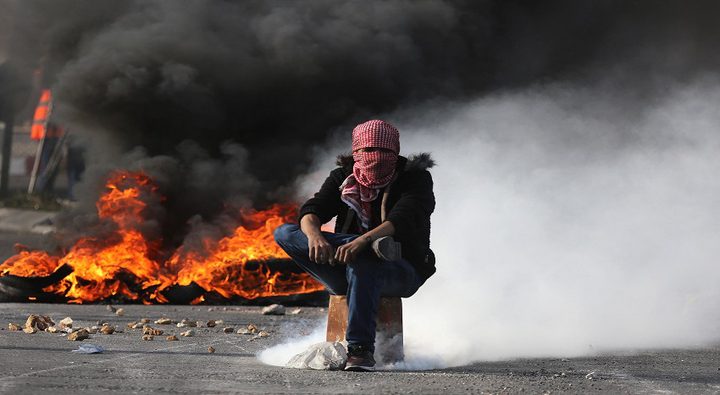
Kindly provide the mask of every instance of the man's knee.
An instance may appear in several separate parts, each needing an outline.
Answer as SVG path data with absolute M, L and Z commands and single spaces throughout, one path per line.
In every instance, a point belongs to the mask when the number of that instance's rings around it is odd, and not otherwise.
M 361 258 L 347 264 L 347 276 L 349 280 L 352 277 L 365 277 L 369 275 L 376 275 L 378 272 L 378 268 L 379 262 L 375 259 L 363 259 Z
M 275 241 L 280 245 L 285 245 L 289 244 L 292 239 L 294 235 L 299 229 L 298 225 L 292 224 L 283 224 L 275 229 L 274 233 L 273 233 Z

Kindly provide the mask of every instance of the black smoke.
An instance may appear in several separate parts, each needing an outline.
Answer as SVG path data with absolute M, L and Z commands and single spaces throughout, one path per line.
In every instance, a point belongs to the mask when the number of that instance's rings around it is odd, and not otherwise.
M 0 30 L 1 53 L 30 81 L 35 70 L 42 70 L 41 85 L 53 87 L 59 105 L 57 114 L 70 129 L 108 137 L 90 153 L 101 165 L 95 174 L 107 174 L 107 168 L 122 165 L 128 158 L 108 161 L 110 151 L 121 153 L 142 146 L 145 167 L 161 166 L 169 201 L 169 217 L 178 224 L 199 213 L 208 219 L 224 209 L 228 200 L 262 202 L 277 199 L 279 190 L 305 171 L 312 159 L 312 147 L 339 129 L 350 131 L 353 125 L 374 116 L 431 99 L 460 100 L 488 93 L 556 81 L 571 81 L 590 88 L 611 85 L 611 93 L 633 105 L 651 100 L 667 81 L 681 81 L 718 68 L 720 60 L 715 44 L 720 41 L 720 26 L 715 20 L 720 4 L 713 1 L 562 0 L 541 2 L 516 0 L 392 1 L 315 0 L 311 1 L 216 1 L 0 0 L 1 20 L 11 25 Z M 96 194 L 102 184 L 89 182 L 86 188 Z

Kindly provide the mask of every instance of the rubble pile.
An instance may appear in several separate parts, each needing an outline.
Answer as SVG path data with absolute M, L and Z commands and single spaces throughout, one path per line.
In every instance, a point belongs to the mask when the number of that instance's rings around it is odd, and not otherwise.
M 224 326 L 224 321 L 219 319 L 212 319 L 205 321 L 190 319 L 186 317 L 178 320 L 171 317 L 163 317 L 152 320 L 148 318 L 142 318 L 128 322 L 112 323 L 107 320 L 98 320 L 95 325 L 85 326 L 85 323 L 80 324 L 71 317 L 66 317 L 55 323 L 51 317 L 44 315 L 30 314 L 23 325 L 11 322 L 7 323 L 7 330 L 15 332 L 21 331 L 27 334 L 35 334 L 39 332 L 62 335 L 69 341 L 81 342 L 94 336 L 106 336 L 126 333 L 122 328 L 126 328 L 130 334 L 136 333 L 141 341 L 152 341 L 158 336 L 165 336 L 166 341 L 180 341 L 181 337 L 189 338 L 198 336 L 198 330 L 202 333 L 221 333 L 248 336 L 247 341 L 253 341 L 271 336 L 271 331 L 260 328 L 252 323 L 235 326 Z M 262 315 L 286 315 L 286 308 L 281 305 L 270 305 L 259 311 Z M 81 353 L 96 353 L 104 351 L 103 347 L 92 345 L 82 346 L 75 352 Z M 125 315 L 124 309 L 108 305 L 107 310 L 116 317 L 121 317 Z M 151 326 L 151 324 L 171 327 L 168 329 L 161 329 Z M 287 314 L 299 314 L 301 309 L 297 308 Z M 215 349 L 210 345 L 207 352 L 214 353 Z M 174 328 L 184 329 L 175 333 Z

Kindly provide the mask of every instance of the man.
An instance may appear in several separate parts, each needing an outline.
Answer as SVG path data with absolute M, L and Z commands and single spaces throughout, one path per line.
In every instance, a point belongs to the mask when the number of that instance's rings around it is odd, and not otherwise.
M 399 132 L 393 125 L 380 120 L 371 120 L 357 126 L 352 132 L 352 157 L 338 156 L 338 168 L 332 171 L 318 192 L 301 207 L 299 226 L 286 224 L 275 230 L 275 240 L 302 268 L 324 285 L 331 294 L 347 295 L 348 319 L 346 338 L 348 345 L 348 359 L 345 370 L 364 371 L 374 370 L 375 361 L 373 357 L 377 314 L 380 297 L 410 297 L 435 271 L 434 255 L 429 247 L 430 217 L 435 205 L 432 177 L 427 169 L 434 165 L 428 154 L 421 154 L 408 159 L 400 156 Z M 335 233 L 321 232 L 320 226 L 336 216 Z

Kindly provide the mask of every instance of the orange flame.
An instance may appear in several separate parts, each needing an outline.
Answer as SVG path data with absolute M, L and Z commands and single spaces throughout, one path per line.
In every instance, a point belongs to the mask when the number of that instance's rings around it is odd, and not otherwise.
M 106 184 L 106 190 L 96 204 L 99 218 L 116 226 L 113 230 L 101 237 L 83 237 L 61 258 L 51 256 L 41 251 L 23 251 L 0 264 L 0 275 L 35 276 L 47 276 L 65 263 L 75 269 L 60 282 L 43 290 L 67 297 L 73 303 L 93 302 L 120 296 L 145 303 L 163 303 L 168 302 L 161 292 L 175 285 L 188 285 L 193 282 L 208 292 L 215 292 L 226 298 L 241 297 L 248 299 L 271 296 L 281 296 L 322 290 L 322 286 L 305 273 L 288 273 L 274 272 L 262 263 L 251 266 L 247 263 L 288 257 L 275 243 L 272 237 L 273 230 L 294 215 L 295 207 L 274 204 L 269 210 L 242 212 L 241 216 L 245 225 L 237 228 L 234 233 L 218 241 L 202 240 L 206 251 L 187 251 L 182 246 L 166 261 L 160 260 L 162 239 L 147 239 L 140 230 L 140 225 L 145 221 L 147 201 L 163 201 L 157 187 L 148 176 L 141 172 L 117 171 L 111 174 Z M 193 303 L 199 303 L 205 299 L 201 294 Z
M 185 253 L 181 250 L 177 251 L 170 260 L 170 267 L 177 269 L 177 285 L 188 285 L 193 281 L 204 289 L 212 289 L 227 299 L 236 296 L 251 299 L 266 296 L 281 296 L 322 290 L 322 286 L 313 280 L 306 274 L 289 274 L 273 273 L 264 264 L 254 268 L 248 267 L 247 261 L 264 261 L 280 258 L 289 258 L 286 254 L 273 240 L 273 230 L 288 220 L 292 215 L 293 210 L 287 206 L 276 205 L 265 211 L 243 213 L 244 223 L 261 224 L 257 228 L 251 229 L 241 226 L 231 235 L 222 239 L 214 245 L 210 246 L 211 253 L 203 257 L 196 253 Z

